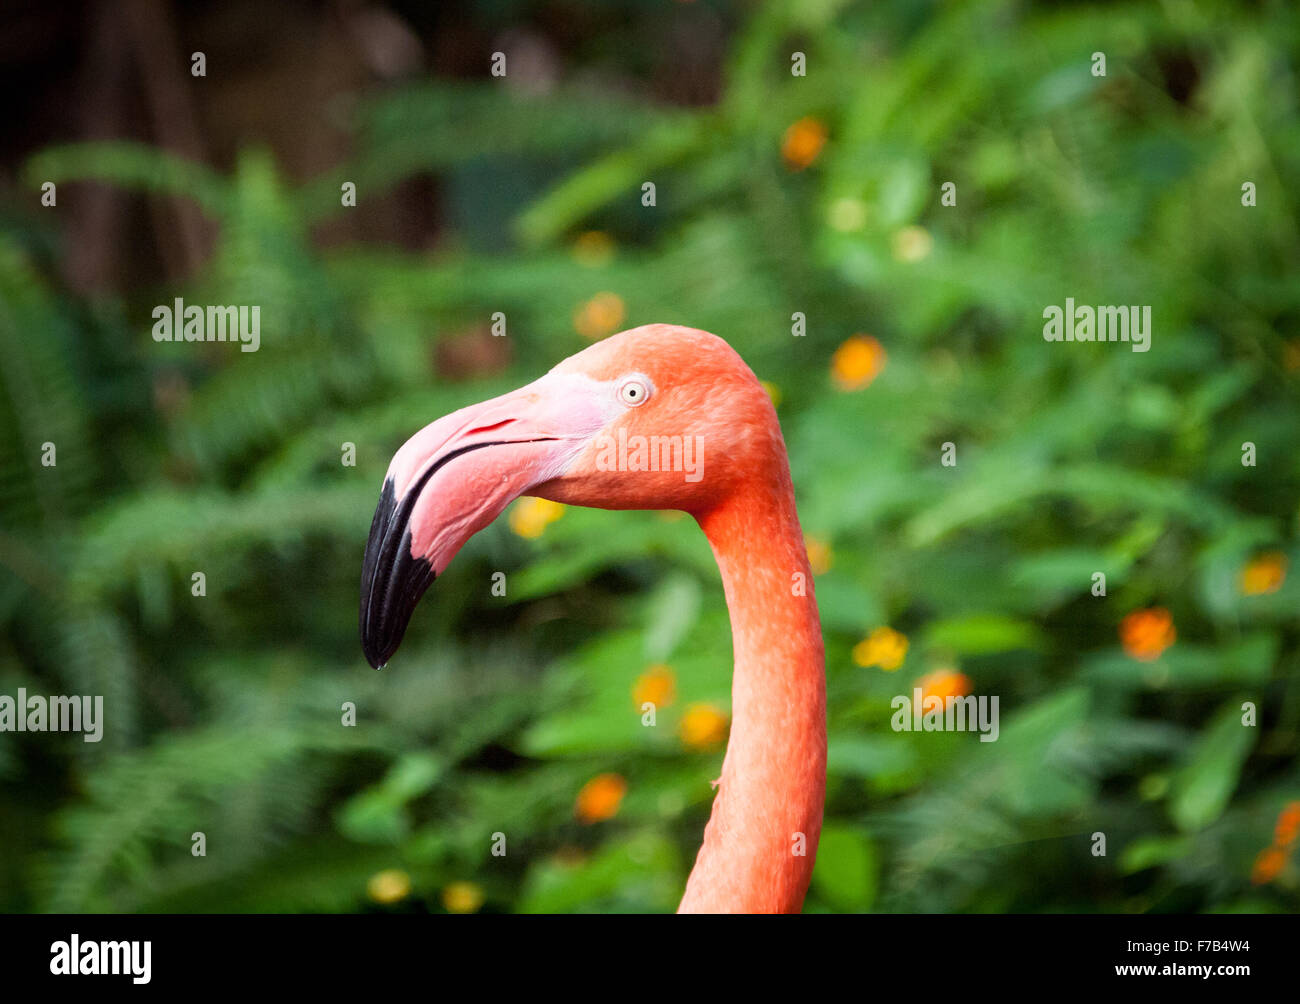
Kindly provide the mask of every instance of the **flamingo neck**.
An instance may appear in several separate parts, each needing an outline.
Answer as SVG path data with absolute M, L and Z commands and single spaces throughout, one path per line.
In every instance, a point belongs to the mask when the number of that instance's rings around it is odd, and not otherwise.
M 825 651 L 806 550 L 797 517 L 785 456 L 781 457 L 779 478 L 754 480 L 697 519 L 709 540 L 720 569 L 731 620 L 735 663 L 730 737 L 710 820 L 678 912 L 796 912 L 801 908 L 812 870 L 822 822 L 826 771 Z

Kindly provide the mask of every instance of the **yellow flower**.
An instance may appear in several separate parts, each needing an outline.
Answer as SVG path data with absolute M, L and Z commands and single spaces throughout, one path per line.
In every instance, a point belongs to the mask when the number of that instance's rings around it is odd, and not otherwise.
M 458 914 L 466 914 L 478 912 L 484 901 L 484 893 L 480 886 L 472 882 L 466 881 L 457 881 L 449 884 L 442 890 L 442 899 L 444 906 L 448 912 Z
M 637 680 L 633 689 L 633 702 L 638 711 L 647 703 L 651 703 L 658 709 L 670 706 L 675 699 L 675 675 L 670 667 L 662 664 L 657 664 L 649 667 Z
M 833 356 L 831 366 L 832 377 L 837 386 L 843 391 L 853 391 L 865 388 L 880 374 L 886 364 L 887 354 L 880 342 L 872 336 L 859 334 L 851 337 L 839 346 Z
M 947 697 L 962 697 L 971 693 L 972 685 L 970 678 L 954 669 L 944 668 L 932 672 L 920 678 L 914 685 L 922 690 L 922 701 L 933 696 L 945 701 Z
M 600 292 L 579 306 L 574 316 L 574 326 L 576 331 L 585 338 L 595 340 L 616 332 L 622 324 L 626 315 L 624 301 L 617 294 L 610 292 Z
M 541 536 L 547 526 L 559 519 L 564 514 L 565 506 L 561 503 L 534 497 L 524 497 L 517 502 L 509 514 L 508 521 L 511 528 L 516 534 L 527 539 L 535 539 Z
M 786 131 L 783 137 L 781 147 L 782 155 L 788 167 L 794 171 L 800 171 L 808 167 L 818 158 L 827 140 L 828 132 L 824 123 L 814 117 L 805 117 L 792 124 Z
M 1300 338 L 1293 338 L 1284 343 L 1283 348 L 1282 360 L 1284 368 L 1289 372 L 1300 370 Z
M 933 246 L 933 239 L 927 230 L 919 226 L 908 226 L 895 233 L 892 242 L 893 255 L 899 262 L 910 264 L 923 260 L 931 253 Z
M 627 789 L 627 784 L 624 778 L 617 774 L 605 773 L 596 776 L 586 783 L 580 791 L 575 802 L 575 815 L 581 822 L 589 824 L 609 819 L 617 813 Z
M 834 557 L 830 545 L 823 539 L 809 535 L 805 535 L 805 546 L 810 566 L 814 575 L 821 575 L 830 570 L 833 565 Z
M 906 636 L 887 626 L 880 626 L 853 648 L 852 659 L 860 666 L 865 667 L 878 666 L 885 671 L 894 671 L 902 665 L 909 647 L 909 642 Z
M 704 752 L 719 749 L 725 741 L 728 721 L 726 715 L 710 704 L 695 704 L 688 708 L 681 721 L 679 728 L 679 733 L 683 743 L 688 749 Z
M 773 382 L 762 380 L 761 385 L 768 395 L 772 402 L 774 407 L 779 406 L 782 399 L 782 394 L 780 388 Z
M 389 869 L 377 873 L 368 880 L 367 887 L 367 894 L 372 901 L 386 905 L 398 902 L 406 898 L 411 890 L 411 881 L 407 872 L 397 869 Z
M 1169 610 L 1159 607 L 1134 611 L 1127 615 L 1120 624 L 1119 633 L 1124 649 L 1131 657 L 1144 661 L 1150 661 L 1159 657 L 1176 639 L 1176 632 Z
M 613 258 L 615 246 L 613 239 L 604 231 L 585 231 L 575 239 L 572 248 L 573 256 L 578 263 L 588 267 L 598 267 L 608 264 Z
M 1249 562 L 1242 571 L 1240 585 L 1242 594 L 1250 596 L 1273 593 L 1280 589 L 1285 579 L 1287 567 L 1287 559 L 1281 552 L 1273 551 L 1258 556 Z

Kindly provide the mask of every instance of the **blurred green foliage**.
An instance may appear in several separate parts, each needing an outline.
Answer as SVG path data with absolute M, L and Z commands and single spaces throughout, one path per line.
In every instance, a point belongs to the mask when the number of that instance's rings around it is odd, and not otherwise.
M 1227 3 L 1052 5 L 1021 2 L 755 5 L 731 40 L 723 99 L 692 111 L 569 85 L 528 96 L 486 81 L 400 87 L 362 100 L 354 113 L 354 160 L 305 186 L 290 186 L 270 157 L 248 148 L 229 175 L 121 142 L 41 151 L 28 165 L 26 199 L 42 181 L 104 180 L 150 194 L 179 193 L 220 227 L 218 245 L 203 273 L 184 287 L 82 299 L 59 287 L 49 214 L 11 218 L 0 236 L 0 692 L 105 694 L 108 721 L 98 746 L 77 737 L 0 734 L 0 907 L 9 910 L 444 910 L 443 889 L 475 883 L 489 911 L 672 910 L 703 832 L 722 753 L 684 750 L 677 728 L 687 707 L 729 705 L 729 626 L 712 557 L 692 521 L 654 514 L 569 509 L 534 541 L 499 522 L 472 540 L 417 610 L 406 644 L 377 675 L 363 664 L 355 625 L 360 558 L 382 475 L 395 446 L 434 417 L 532 378 L 584 345 L 574 314 L 601 291 L 626 307 L 620 327 L 674 321 L 725 336 L 779 395 L 804 528 L 830 550 L 817 587 L 828 647 L 830 754 L 826 826 L 808 911 L 1296 910 L 1300 854 L 1267 883 L 1251 882 L 1286 802 L 1300 798 L 1300 574 L 1270 593 L 1244 595 L 1241 570 L 1262 551 L 1296 565 L 1300 454 L 1299 17 L 1292 5 Z M 366 202 L 412 175 L 434 174 L 455 223 L 434 256 L 360 244 L 321 251 L 311 229 L 334 214 L 363 212 Z M 1002 735 L 993 744 L 971 734 L 893 733 L 889 700 L 936 667 L 961 669 L 978 693 L 1000 696 Z M 154 343 L 149 308 L 182 294 L 188 302 L 260 304 L 262 349 Z M 1152 350 L 1044 342 L 1043 307 L 1150 304 Z M 450 381 L 432 365 L 438 339 L 506 313 L 514 359 L 506 372 Z M 856 332 L 881 341 L 888 363 L 869 388 L 841 391 L 831 377 L 835 348 Z M 1170 611 L 1178 639 L 1156 659 L 1141 662 L 1122 650 L 1126 614 L 1158 605 Z M 574 817 L 583 783 L 603 772 L 626 778 L 627 794 L 611 820 L 583 824 Z M 677 681 L 656 729 L 642 728 L 632 695 L 638 676 L 666 663 Z M 852 659 L 862 637 L 889 624 L 911 640 L 902 668 L 890 673 Z M 829 139 L 806 169 L 782 160 L 786 131 L 801 118 L 826 127 Z M 411 879 L 396 898 L 368 883 L 397 868 Z M 599 231 L 610 253 L 587 254 L 579 234 Z M 358 184 L 359 207 L 339 205 L 344 180 Z M 807 53 L 808 76 L 790 75 L 790 53 Z M 489 576 L 507 572 L 508 596 L 492 597 Z M 1260 724 L 1240 725 L 1243 701 L 1256 702 Z M 207 834 L 207 857 L 189 854 L 192 832 Z M 957 206 L 940 205 L 940 184 L 956 182 Z M 1259 188 L 1257 208 L 1242 207 L 1241 183 Z M 42 443 L 55 442 L 57 467 L 40 466 Z M 791 337 L 791 314 L 805 312 L 808 334 Z M 957 444 L 957 466 L 938 463 L 944 442 Z M 358 724 L 340 725 L 343 702 L 356 702 Z M 1107 53 L 1107 76 L 1090 73 L 1094 51 Z M 1092 573 L 1105 572 L 1108 592 L 1092 596 Z M 340 463 L 342 444 L 357 445 L 355 467 Z M 494 833 L 507 834 L 505 857 L 491 854 Z

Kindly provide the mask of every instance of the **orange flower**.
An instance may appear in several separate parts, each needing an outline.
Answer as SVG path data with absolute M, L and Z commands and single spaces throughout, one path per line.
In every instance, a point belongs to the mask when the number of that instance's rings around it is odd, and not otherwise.
M 442 891 L 442 901 L 448 912 L 458 914 L 474 913 L 481 907 L 484 901 L 484 893 L 480 886 L 472 882 L 466 881 L 459 881 L 448 884 Z
M 679 731 L 683 743 L 688 749 L 706 752 L 720 748 L 725 740 L 727 728 L 727 717 L 719 710 L 709 704 L 696 704 L 688 708 L 681 721 Z
M 1125 651 L 1133 658 L 1147 662 L 1156 659 L 1176 640 L 1176 633 L 1169 610 L 1155 607 L 1134 611 L 1127 615 L 1120 624 L 1119 633 Z
M 851 337 L 841 344 L 834 354 L 831 366 L 833 380 L 842 391 L 853 391 L 865 388 L 880 374 L 886 364 L 887 354 L 880 342 L 872 336 L 859 334 Z
M 919 679 L 915 685 L 921 689 L 923 702 L 926 698 L 935 697 L 944 700 L 949 697 L 962 697 L 971 693 L 972 683 L 969 677 L 953 669 L 944 668 L 932 672 Z
M 596 776 L 586 783 L 580 791 L 575 802 L 575 814 L 579 821 L 589 824 L 609 819 L 617 813 L 627 789 L 627 783 L 619 774 L 605 773 Z
M 524 497 L 512 508 L 508 518 L 509 525 L 516 534 L 527 539 L 535 539 L 541 536 L 547 526 L 559 519 L 564 514 L 565 506 L 561 503 L 534 497 Z
M 593 340 L 599 339 L 617 331 L 625 319 L 626 311 L 623 299 L 613 292 L 600 292 L 579 306 L 574 316 L 574 328 L 583 337 Z
M 635 707 L 639 710 L 647 703 L 653 704 L 657 709 L 670 706 L 675 699 L 675 675 L 668 665 L 657 664 L 651 666 L 638 677 L 633 689 L 633 699 Z
M 1287 567 L 1287 558 L 1282 552 L 1273 551 L 1259 555 L 1248 563 L 1241 572 L 1240 587 L 1243 594 L 1249 596 L 1273 593 L 1280 589 L 1285 579 Z
M 1278 848 L 1289 848 L 1300 835 L 1300 801 L 1294 801 L 1287 804 L 1280 813 L 1276 822 L 1274 842 Z
M 407 872 L 397 869 L 388 869 L 375 874 L 367 882 L 367 894 L 372 901 L 386 905 L 393 904 L 407 897 L 411 890 L 411 881 Z
M 1270 882 L 1278 876 L 1284 867 L 1286 860 L 1285 852 L 1275 847 L 1270 847 L 1260 852 L 1255 860 L 1251 875 L 1251 884 L 1260 885 Z
M 794 171 L 803 170 L 816 161 L 826 143 L 828 131 L 824 123 L 814 117 L 805 117 L 792 124 L 784 134 L 781 146 L 782 155 L 788 167 Z
M 805 547 L 811 570 L 814 575 L 821 575 L 833 568 L 834 558 L 833 551 L 828 543 L 822 539 L 809 535 L 805 535 Z

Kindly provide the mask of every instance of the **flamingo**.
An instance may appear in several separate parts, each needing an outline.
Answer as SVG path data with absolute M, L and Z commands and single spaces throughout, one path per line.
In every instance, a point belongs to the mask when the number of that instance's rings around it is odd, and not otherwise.
M 558 363 L 548 374 L 518 390 L 446 415 L 413 435 L 393 456 L 383 484 L 363 561 L 360 610 L 361 645 L 371 666 L 382 668 L 398 648 L 417 601 L 471 535 L 486 526 L 520 494 L 601 509 L 681 509 L 695 518 L 712 547 L 722 579 L 733 632 L 732 726 L 709 820 L 678 913 L 799 912 L 809 884 L 822 822 L 826 768 L 825 663 L 820 621 L 781 430 L 769 396 L 744 361 L 723 339 L 701 330 L 656 323 L 615 334 Z M 622 436 L 696 437 L 698 468 L 694 473 L 645 468 L 644 462 L 611 463 L 609 446 Z

